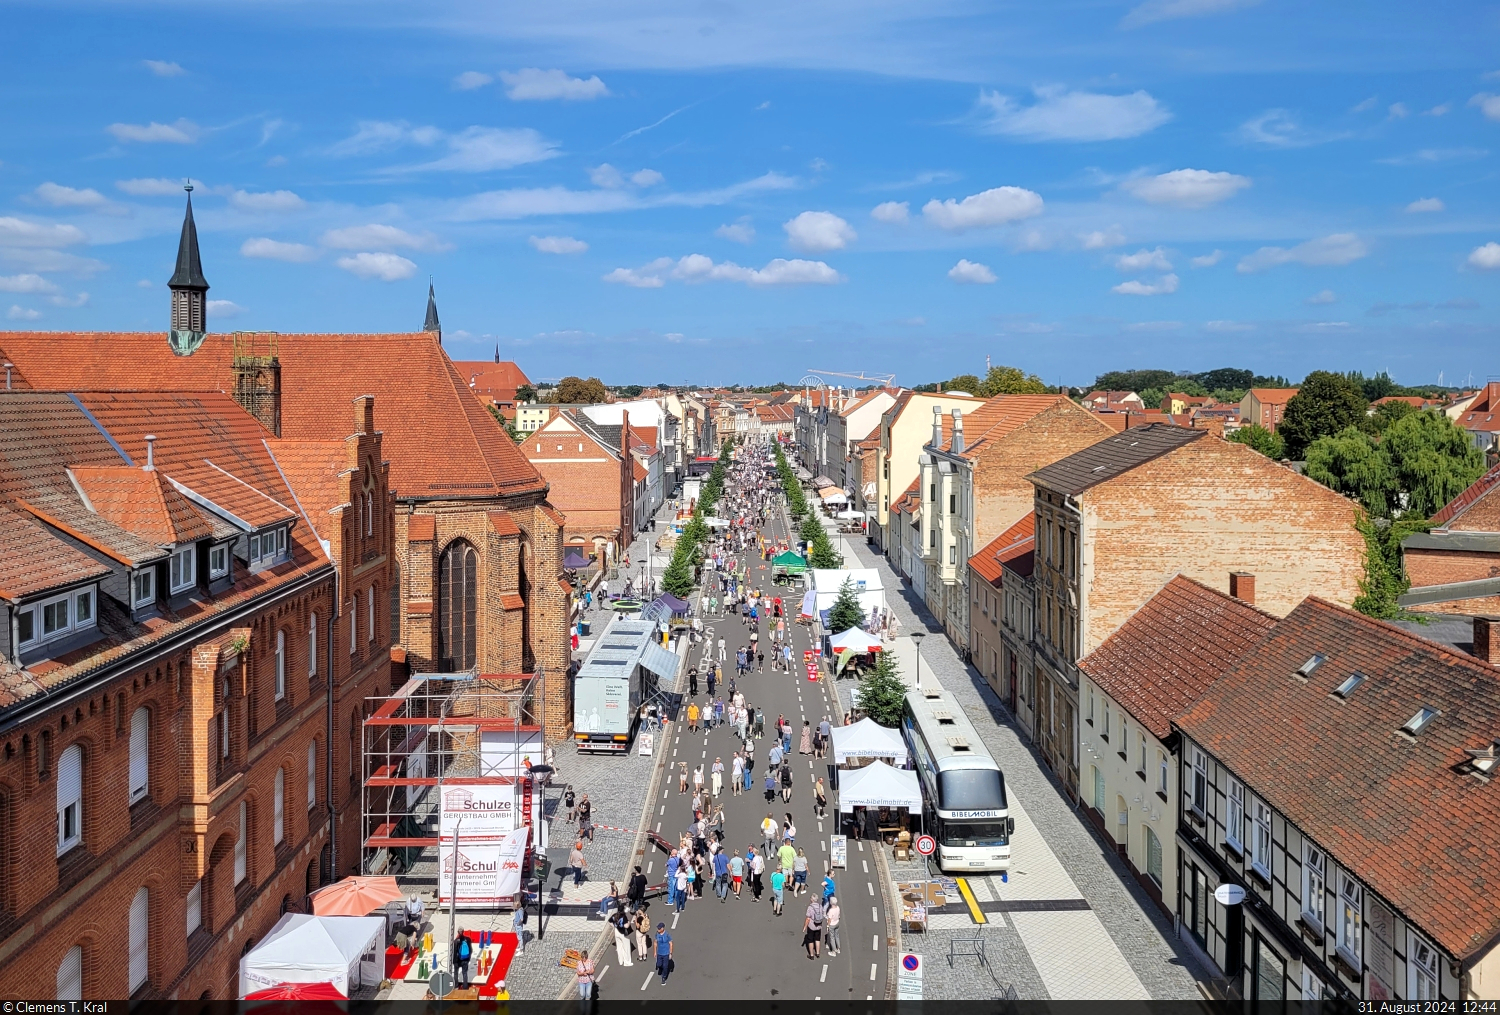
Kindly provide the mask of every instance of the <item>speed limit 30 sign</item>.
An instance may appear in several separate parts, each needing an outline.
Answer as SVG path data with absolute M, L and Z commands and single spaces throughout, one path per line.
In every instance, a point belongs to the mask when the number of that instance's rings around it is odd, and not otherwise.
M 918 837 L 915 843 L 915 847 L 919 854 L 925 857 L 930 856 L 936 851 L 936 844 L 935 840 L 931 835 L 923 834 Z

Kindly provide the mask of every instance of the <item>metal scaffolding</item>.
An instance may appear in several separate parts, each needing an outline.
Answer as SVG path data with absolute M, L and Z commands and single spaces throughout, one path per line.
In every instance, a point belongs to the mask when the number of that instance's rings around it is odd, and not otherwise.
M 443 782 L 513 787 L 515 820 L 543 830 L 542 814 L 533 814 L 534 792 L 529 767 L 543 761 L 544 743 L 539 713 L 542 676 L 540 668 L 533 674 L 483 675 L 471 672 L 414 675 L 392 695 L 368 699 L 362 730 L 362 795 L 363 871 L 372 874 L 409 872 L 427 849 L 435 853 L 440 841 L 439 788 Z

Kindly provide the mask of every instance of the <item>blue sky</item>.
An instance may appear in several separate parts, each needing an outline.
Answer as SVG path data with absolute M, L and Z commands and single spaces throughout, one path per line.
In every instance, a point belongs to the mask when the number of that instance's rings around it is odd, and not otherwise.
M 1078 385 L 1111 368 L 1240 366 L 1297 377 L 1314 368 L 1389 370 L 1401 381 L 1458 383 L 1500 373 L 1500 8 L 1476 3 L 1293 3 L 1288 0 L 1138 0 L 1012 4 L 967 0 L 564 1 L 547 4 L 326 2 L 122 3 L 3 4 L 7 58 L 0 66 L 0 328 L 163 330 L 185 178 L 192 179 L 214 330 L 401 331 L 420 327 L 429 274 L 435 279 L 448 347 L 460 358 L 513 358 L 535 378 L 586 372 L 616 383 L 794 381 L 811 368 L 892 372 L 907 385 L 983 369 L 985 356 Z

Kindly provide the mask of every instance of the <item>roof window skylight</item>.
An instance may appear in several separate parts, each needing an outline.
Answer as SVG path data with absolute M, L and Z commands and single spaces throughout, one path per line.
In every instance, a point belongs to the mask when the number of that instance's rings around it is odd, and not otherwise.
M 1336 687 L 1333 693 L 1342 698 L 1348 698 L 1351 693 L 1367 679 L 1363 673 L 1356 671 L 1349 675 L 1343 682 Z
M 1305 678 L 1310 676 L 1326 659 L 1321 653 L 1315 653 L 1310 657 L 1300 666 L 1296 672 L 1300 676 Z
M 1413 735 L 1420 733 L 1438 713 L 1438 710 L 1424 706 L 1400 728 L 1404 731 Z

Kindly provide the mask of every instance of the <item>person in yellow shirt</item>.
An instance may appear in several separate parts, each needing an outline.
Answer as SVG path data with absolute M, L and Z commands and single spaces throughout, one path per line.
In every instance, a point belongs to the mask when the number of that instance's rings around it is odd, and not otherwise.
M 699 715 L 699 709 L 696 703 L 691 703 L 687 709 L 688 727 L 690 732 L 696 732 L 698 727 Z

